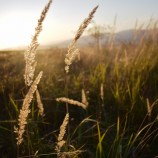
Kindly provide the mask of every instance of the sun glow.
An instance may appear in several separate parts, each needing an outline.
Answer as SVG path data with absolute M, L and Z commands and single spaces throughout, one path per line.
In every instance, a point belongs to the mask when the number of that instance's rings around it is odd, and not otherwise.
M 11 14 L 0 17 L 1 18 L 0 27 L 1 28 L 0 31 L 0 49 L 4 49 L 16 47 L 26 46 L 30 42 L 31 36 L 34 30 L 35 23 L 33 18 L 31 18 L 31 15 L 27 14 L 13 14 L 15 13 Z
M 0 15 L 0 50 L 7 49 L 16 49 L 23 48 L 29 45 L 31 41 L 31 39 L 34 34 L 37 23 L 37 21 L 39 17 L 39 12 L 29 13 L 21 12 L 23 13 L 11 13 L 3 15 Z M 42 31 L 38 39 L 41 46 L 41 44 L 43 45 L 52 44 L 52 45 L 70 37 L 72 33 L 68 30 L 67 33 L 64 32 L 63 25 L 60 21 L 59 23 L 53 22 L 59 19 L 53 19 L 46 17 L 45 21 L 43 25 L 43 33 Z M 64 26 L 65 29 L 67 27 L 65 26 Z

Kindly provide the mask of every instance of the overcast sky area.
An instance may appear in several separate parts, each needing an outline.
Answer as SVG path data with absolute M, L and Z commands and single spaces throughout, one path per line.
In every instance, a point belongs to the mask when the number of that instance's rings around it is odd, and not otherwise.
M 61 41 L 68 39 L 73 38 L 74 34 L 78 27 L 81 23 L 88 15 L 91 10 L 97 5 L 100 5 L 93 19 L 96 24 L 108 26 L 113 26 L 115 16 L 117 16 L 116 27 L 116 32 L 120 31 L 134 28 L 137 19 L 139 24 L 147 24 L 151 18 L 151 17 L 156 20 L 158 19 L 158 0 L 54 0 L 43 24 L 43 30 L 40 35 L 39 42 L 41 45 L 50 44 L 54 44 Z M 23 46 L 27 46 L 30 42 L 39 17 L 42 10 L 47 2 L 47 0 L 0 0 L 0 49 Z M 91 24 L 89 27 L 93 26 Z

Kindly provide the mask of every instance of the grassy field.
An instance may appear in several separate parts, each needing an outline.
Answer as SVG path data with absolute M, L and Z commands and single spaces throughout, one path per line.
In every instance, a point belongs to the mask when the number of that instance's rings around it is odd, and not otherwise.
M 158 153 L 157 149 L 158 141 L 157 135 L 158 131 L 157 115 L 158 111 L 157 103 L 158 95 L 158 54 L 158 46 L 156 42 L 152 41 L 144 41 L 136 44 L 121 44 L 110 49 L 106 45 L 101 51 L 96 52 L 94 48 L 84 48 L 81 52 L 80 59 L 73 63 L 68 76 L 68 91 L 69 97 L 79 101 L 82 100 L 81 90 L 84 89 L 89 103 L 88 108 L 85 110 L 79 107 L 71 105 L 69 107 L 70 118 L 69 127 L 69 134 L 67 134 L 67 142 L 72 146 L 65 146 L 63 151 L 68 151 L 83 150 L 78 157 L 155 157 Z M 66 110 L 63 103 L 56 102 L 56 98 L 60 97 L 65 95 L 65 82 L 64 61 L 66 49 L 61 49 L 55 48 L 48 50 L 39 50 L 37 53 L 37 63 L 36 71 L 43 70 L 44 74 L 38 87 L 44 107 L 45 117 L 39 116 L 36 100 L 35 98 L 30 106 L 32 110 L 29 117 L 27 132 L 24 136 L 25 140 L 20 149 L 20 156 L 26 156 L 33 155 L 38 151 L 37 155 L 48 154 L 46 157 L 52 157 L 51 153 L 55 153 L 55 148 L 58 131 L 64 117 Z M 23 51 L 4 51 L 0 53 L 0 78 L 0 103 L 1 107 L 0 116 L 0 152 L 3 157 L 16 157 L 16 141 L 13 127 L 17 124 L 18 115 L 24 98 L 27 91 L 23 78 L 25 63 L 23 56 Z M 101 96 L 101 86 L 104 89 Z
M 32 83 L 26 82 L 26 59 L 29 58 L 32 60 L 33 56 L 26 57 L 26 51 L 1 51 L 0 54 L 0 152 L 0 158 L 19 158 L 44 157 L 48 158 L 55 157 L 94 158 L 158 158 L 158 58 L 158 40 L 157 28 L 151 28 L 147 38 L 142 38 L 136 42 L 135 37 L 129 42 L 116 44 L 111 41 L 99 48 L 97 44 L 90 47 L 79 48 L 80 54 L 76 48 L 75 44 L 90 21 L 97 8 L 95 7 L 80 27 L 74 39 L 68 48 L 52 48 L 44 50 L 40 49 L 36 51 L 35 61 L 30 65 L 37 63 Z M 41 30 L 41 26 L 45 15 L 42 15 L 40 19 L 34 36 L 28 52 L 37 49 L 37 38 Z M 76 53 L 74 59 L 69 64 L 70 56 L 67 52 Z M 47 6 L 42 14 L 46 14 L 49 7 Z M 40 71 L 44 71 L 42 77 L 38 75 Z M 67 98 L 66 104 L 61 97 Z M 134 31 L 139 33 L 140 29 Z

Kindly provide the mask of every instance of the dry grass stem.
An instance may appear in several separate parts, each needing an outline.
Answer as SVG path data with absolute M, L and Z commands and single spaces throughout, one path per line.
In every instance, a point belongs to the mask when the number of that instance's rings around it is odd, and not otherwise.
M 147 111 L 150 118 L 152 111 L 154 107 L 158 102 L 158 99 L 156 99 L 151 105 L 148 98 L 146 99 L 147 105 Z
M 22 143 L 23 139 L 23 135 L 25 131 L 25 127 L 27 123 L 27 119 L 29 112 L 30 114 L 30 109 L 29 107 L 33 98 L 33 96 L 36 90 L 37 90 L 37 86 L 40 81 L 41 78 L 43 73 L 41 71 L 31 86 L 28 92 L 25 97 L 24 101 L 23 102 L 22 109 L 20 111 L 18 122 L 18 127 L 15 127 L 15 131 L 13 132 L 17 133 L 17 145 L 20 145 Z
M 89 15 L 82 23 L 79 27 L 78 31 L 77 31 L 73 40 L 68 47 L 68 53 L 66 54 L 65 63 L 65 70 L 67 74 L 69 71 L 69 67 L 75 59 L 78 54 L 79 54 L 79 50 L 76 47 L 76 43 L 79 38 L 80 38 L 84 31 L 87 27 L 91 21 L 98 7 L 97 5 L 89 14 Z
M 83 108 L 84 109 L 88 108 L 87 107 L 87 105 L 82 103 L 78 101 L 73 100 L 65 97 L 60 97 L 62 98 L 57 98 L 56 101 L 59 102 L 64 102 L 69 104 L 76 105 Z
M 148 98 L 146 99 L 147 103 L 147 111 L 150 118 L 151 115 L 151 109 L 152 111 L 150 103 Z
M 44 110 L 43 103 L 42 103 L 40 95 L 38 90 L 37 88 L 36 93 L 37 105 L 39 109 L 39 114 L 42 116 L 44 116 Z
M 57 146 L 56 144 L 56 149 L 58 157 L 61 157 L 60 151 L 64 144 L 65 144 L 64 137 L 64 136 L 66 132 L 66 128 L 68 124 L 69 118 L 69 113 L 67 113 L 65 117 L 61 126 L 60 127 L 60 131 L 58 137 Z M 63 157 L 63 154 L 62 155 Z
M 76 151 L 65 152 L 61 152 L 61 154 L 65 155 L 63 156 L 74 157 L 78 157 L 75 155 L 78 155 L 86 151 L 82 150 L 74 150 Z
M 86 90 L 82 89 L 82 103 L 87 106 L 88 106 L 89 103 L 88 103 L 85 91 Z
M 102 100 L 104 100 L 104 87 L 103 83 L 101 83 L 100 90 L 100 95 Z
M 27 49 L 27 50 L 24 54 L 26 64 L 24 77 L 25 81 L 25 83 L 28 87 L 29 86 L 31 85 L 33 81 L 34 75 L 36 64 L 35 58 L 37 47 L 39 46 L 38 41 L 38 37 L 40 33 L 42 30 L 42 24 L 45 18 L 50 6 L 52 2 L 52 0 L 49 0 L 48 4 L 47 4 L 42 12 L 40 17 L 38 21 L 37 27 L 35 29 L 35 33 L 30 44 Z

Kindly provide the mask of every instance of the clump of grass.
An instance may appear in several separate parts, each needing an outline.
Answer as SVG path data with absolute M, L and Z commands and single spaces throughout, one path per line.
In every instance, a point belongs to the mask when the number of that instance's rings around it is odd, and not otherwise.
M 38 37 L 40 33 L 42 30 L 42 24 L 45 18 L 50 6 L 52 2 L 52 0 L 49 0 L 49 1 L 42 12 L 40 17 L 38 21 L 37 27 L 35 29 L 35 33 L 32 39 L 31 43 L 28 48 L 24 55 L 25 55 L 25 60 L 26 64 L 24 77 L 26 86 L 31 86 L 23 102 L 22 108 L 20 111 L 18 122 L 18 127 L 19 128 L 15 127 L 15 133 L 17 133 L 17 144 L 18 146 L 22 143 L 23 139 L 23 135 L 25 131 L 25 127 L 27 123 L 27 119 L 30 112 L 30 108 L 29 107 L 33 98 L 33 96 L 37 88 L 38 83 L 39 83 L 42 76 L 43 72 L 40 72 L 36 79 L 33 81 L 35 70 L 36 63 L 35 58 L 36 51 L 39 44 L 38 43 Z M 40 113 L 43 114 L 43 107 L 41 107 L 41 102 L 39 97 L 39 93 L 38 91 L 36 92 L 37 96 L 37 100 L 39 104 L 38 104 L 40 107 Z
M 65 59 L 65 73 L 66 71 L 65 80 L 65 95 L 66 97 L 57 98 L 56 101 L 61 102 L 65 102 L 66 104 L 66 112 L 69 113 L 68 103 L 69 104 L 76 105 L 82 107 L 84 109 L 86 109 L 88 105 L 88 102 L 87 102 L 85 94 L 83 94 L 84 92 L 82 91 L 82 100 L 83 102 L 81 103 L 78 101 L 73 100 L 68 98 L 68 88 L 67 75 L 69 71 L 69 68 L 73 61 L 75 60 L 79 53 L 79 51 L 76 47 L 76 44 L 79 38 L 80 38 L 84 31 L 87 27 L 91 21 L 98 7 L 97 5 L 96 7 L 92 9 L 92 10 L 89 14 L 87 18 L 83 21 L 79 27 L 79 29 L 78 29 L 72 42 L 69 44 L 67 53 Z M 68 130 L 68 137 L 69 135 L 69 129 Z M 68 146 L 70 145 L 68 142 Z M 69 128 L 69 126 L 67 127 Z
M 37 86 L 42 76 L 42 72 L 40 72 L 36 79 L 33 81 L 35 71 L 36 63 L 35 57 L 37 48 L 39 44 L 38 43 L 38 37 L 40 33 L 42 30 L 42 24 L 49 9 L 50 5 L 52 2 L 52 0 L 50 0 L 42 12 L 39 21 L 38 19 L 38 24 L 35 30 L 35 33 L 33 37 L 30 45 L 25 53 L 25 60 L 26 64 L 24 77 L 26 86 L 30 86 L 30 88 L 26 96 L 25 97 L 22 108 L 20 111 L 19 117 L 18 122 L 19 120 L 18 127 L 14 127 L 14 131 L 17 135 L 17 144 L 18 146 L 22 143 L 23 139 L 23 135 L 25 131 L 26 126 L 29 113 L 31 112 L 30 107 L 31 102 L 33 98 L 34 93 L 36 92 L 36 97 L 40 115 L 43 116 L 44 109 L 41 100 L 40 95 L 37 89 Z M 68 50 L 68 54 L 66 56 L 65 63 L 67 64 L 65 68 L 66 72 L 67 74 L 68 72 L 69 66 L 75 58 L 75 57 L 78 53 L 78 49 L 74 48 L 77 41 L 80 37 L 85 29 L 91 21 L 95 12 L 97 12 L 96 11 L 98 7 L 97 5 L 90 13 L 88 17 L 83 22 L 80 26 L 73 41 L 69 46 Z M 65 143 L 64 139 L 63 139 L 66 132 L 66 127 L 68 123 L 69 119 L 69 114 L 67 110 L 67 113 L 62 124 L 60 128 L 60 132 L 58 137 L 58 141 L 55 149 L 57 152 L 57 156 L 60 157 L 65 157 L 64 154 L 61 154 L 60 151 L 62 147 Z M 84 91 L 82 91 L 82 99 L 84 103 L 81 103 L 68 98 L 57 98 L 56 100 L 79 106 L 85 109 L 87 108 L 88 104 Z

